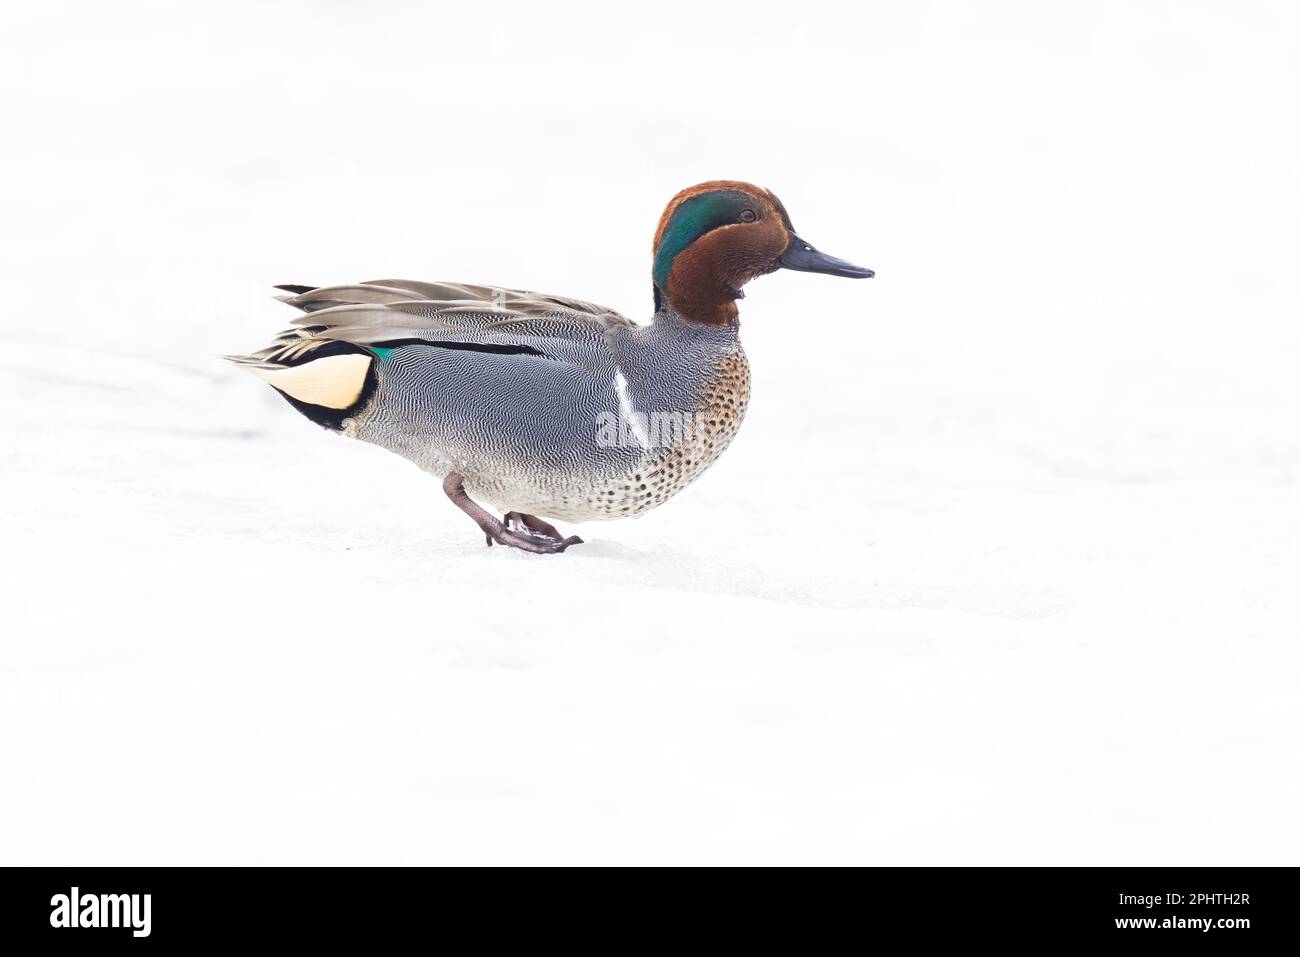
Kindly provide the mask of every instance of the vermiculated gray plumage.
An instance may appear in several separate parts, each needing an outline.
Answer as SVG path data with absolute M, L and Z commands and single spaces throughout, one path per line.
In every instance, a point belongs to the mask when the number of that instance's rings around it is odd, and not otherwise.
M 361 284 L 319 288 L 284 299 L 305 312 L 272 346 L 236 361 L 263 366 L 306 362 L 331 343 L 345 343 L 374 354 L 374 381 L 357 405 L 337 417 L 338 431 L 396 452 L 437 476 L 459 472 L 469 493 L 502 509 L 570 521 L 626 517 L 658 506 L 699 475 L 725 448 L 740 423 L 748 397 L 748 367 L 735 328 L 687 322 L 665 307 L 650 325 L 638 326 L 611 310 L 579 300 L 487 286 L 383 280 Z M 685 423 L 685 428 L 653 428 L 663 424 Z M 610 442 L 611 424 L 621 439 Z

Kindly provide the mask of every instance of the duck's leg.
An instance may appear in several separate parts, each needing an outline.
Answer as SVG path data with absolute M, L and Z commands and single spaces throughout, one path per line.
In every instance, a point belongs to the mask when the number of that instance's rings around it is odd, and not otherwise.
M 525 516 L 550 530 L 536 529 L 544 537 L 515 531 L 471 499 L 465 490 L 463 476 L 451 471 L 443 482 L 443 490 L 453 502 L 476 522 L 485 535 L 487 545 L 491 546 L 494 542 L 531 552 L 545 554 L 562 552 L 571 545 L 579 544 L 583 541 L 575 535 L 563 540 L 554 528 L 532 516 Z M 536 528 L 524 521 L 529 529 Z

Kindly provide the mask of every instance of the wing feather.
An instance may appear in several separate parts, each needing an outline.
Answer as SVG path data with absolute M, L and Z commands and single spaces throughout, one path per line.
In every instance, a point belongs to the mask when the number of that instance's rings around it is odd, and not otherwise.
M 615 311 L 590 302 L 554 295 L 483 285 L 387 279 L 325 287 L 277 286 L 295 294 L 278 298 L 305 313 L 293 321 L 294 327 L 276 336 L 273 345 L 245 358 L 261 363 L 296 359 L 328 342 L 341 341 L 364 347 L 389 341 L 414 339 L 528 346 L 545 354 L 573 356 L 586 365 L 588 357 L 608 351 L 607 333 L 618 328 L 635 328 L 635 324 Z

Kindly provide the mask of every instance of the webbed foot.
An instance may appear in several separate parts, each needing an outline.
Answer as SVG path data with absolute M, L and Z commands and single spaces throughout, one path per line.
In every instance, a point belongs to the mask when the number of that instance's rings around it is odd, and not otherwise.
M 508 531 L 519 532 L 536 542 L 553 545 L 556 552 L 561 552 L 571 545 L 582 544 L 583 540 L 576 535 L 565 537 L 552 525 L 544 520 L 529 514 L 513 511 L 504 515 L 504 523 Z

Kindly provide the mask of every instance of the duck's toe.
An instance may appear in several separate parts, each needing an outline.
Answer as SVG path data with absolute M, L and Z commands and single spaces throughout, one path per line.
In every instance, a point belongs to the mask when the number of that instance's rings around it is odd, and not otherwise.
M 489 545 L 493 539 L 501 544 L 538 554 L 549 554 L 562 553 L 570 546 L 582 543 L 582 539 L 576 535 L 562 538 L 530 531 L 517 531 L 503 526 L 500 531 L 489 536 Z

